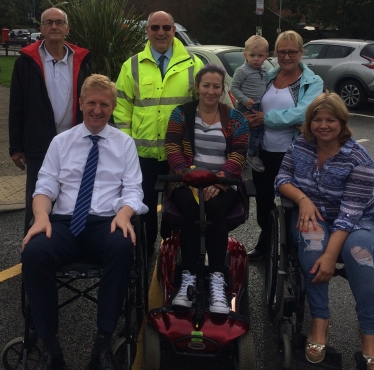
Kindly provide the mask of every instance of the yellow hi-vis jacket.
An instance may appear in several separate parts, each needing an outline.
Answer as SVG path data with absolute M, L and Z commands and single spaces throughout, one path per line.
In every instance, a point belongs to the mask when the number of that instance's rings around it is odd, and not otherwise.
M 157 64 L 152 55 L 149 41 L 143 51 L 127 60 L 123 65 L 116 84 L 117 88 L 117 105 L 113 113 L 115 125 L 134 139 L 140 157 L 153 158 L 162 161 L 166 160 L 165 145 L 165 137 L 168 123 L 172 110 L 177 106 L 193 100 L 194 96 L 194 85 L 195 75 L 204 66 L 200 59 L 187 51 L 184 46 L 178 39 L 174 38 L 173 45 L 173 53 L 163 80 Z

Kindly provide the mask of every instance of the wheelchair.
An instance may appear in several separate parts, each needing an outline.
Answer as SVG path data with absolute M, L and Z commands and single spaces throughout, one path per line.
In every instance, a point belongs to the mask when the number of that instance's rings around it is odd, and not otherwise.
M 278 350 L 281 356 L 281 369 L 292 369 L 292 359 L 309 364 L 305 358 L 304 351 L 306 337 L 301 332 L 303 328 L 306 295 L 305 290 L 305 283 L 298 257 L 297 247 L 292 243 L 291 228 L 292 213 L 296 206 L 291 200 L 281 196 L 281 203 L 270 213 L 268 228 L 266 263 L 265 274 L 265 298 L 269 313 L 277 328 L 278 334 Z M 312 365 L 328 369 L 342 370 L 342 355 L 333 348 L 327 345 L 325 359 L 320 363 Z M 338 259 L 335 270 L 334 276 L 340 276 L 346 279 L 346 274 L 342 260 Z M 354 356 L 358 369 L 366 369 L 361 352 L 357 352 Z
M 113 345 L 112 349 L 120 370 L 131 370 L 137 351 L 137 341 L 143 319 L 148 311 L 148 283 L 146 239 L 145 226 L 140 215 L 135 215 L 131 220 L 138 241 L 133 253 L 134 262 L 132 268 L 129 284 L 123 308 L 122 314 L 125 320 L 125 325 L 119 332 L 117 341 Z M 102 265 L 85 260 L 80 260 L 71 264 L 61 267 L 57 270 L 55 279 L 58 290 L 64 289 L 70 292 L 70 297 L 65 299 L 60 298 L 59 309 L 64 307 L 80 298 L 84 298 L 96 304 L 97 302 L 96 293 L 102 274 Z M 22 313 L 25 321 L 24 330 L 24 336 L 16 338 L 6 344 L 1 354 L 1 362 L 5 370 L 35 370 L 42 353 L 32 321 L 30 305 L 22 283 Z M 78 283 L 81 279 L 90 279 L 89 285 Z
M 248 280 L 248 267 L 245 247 L 229 235 L 225 266 L 226 296 L 231 305 L 231 309 L 228 315 L 210 313 L 207 292 L 207 270 L 208 264 L 205 246 L 205 231 L 207 224 L 204 211 L 203 190 L 206 186 L 221 182 L 218 178 L 208 170 L 196 168 L 182 176 L 160 176 L 158 181 L 180 181 L 199 189 L 200 220 L 196 222 L 200 228 L 200 258 L 196 277 L 196 289 L 192 285 L 188 287 L 188 296 L 192 303 L 191 308 L 172 306 L 172 301 L 179 289 L 182 271 L 180 243 L 178 228 L 183 222 L 182 216 L 175 203 L 169 199 L 164 203 L 162 216 L 164 221 L 173 225 L 176 232 L 170 237 L 163 240 L 158 258 L 156 270 L 157 278 L 161 285 L 163 297 L 162 307 L 149 311 L 143 331 L 144 370 L 160 370 L 161 358 L 161 352 L 172 349 L 175 354 L 186 356 L 214 357 L 224 352 L 233 358 L 236 369 L 255 369 L 255 348 L 249 319 L 242 310 L 241 302 L 246 298 L 246 287 Z M 249 202 L 248 195 L 255 195 L 253 183 L 248 181 L 245 188 L 246 194 L 227 215 L 226 219 L 230 232 L 248 219 Z M 160 191 L 164 191 L 164 184 L 157 184 L 156 189 Z

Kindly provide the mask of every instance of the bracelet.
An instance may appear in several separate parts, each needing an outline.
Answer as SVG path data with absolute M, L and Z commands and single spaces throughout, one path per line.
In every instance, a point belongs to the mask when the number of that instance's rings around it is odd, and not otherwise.
M 304 198 L 309 198 L 305 195 L 303 195 L 297 199 L 297 205 L 299 205 L 300 200 Z

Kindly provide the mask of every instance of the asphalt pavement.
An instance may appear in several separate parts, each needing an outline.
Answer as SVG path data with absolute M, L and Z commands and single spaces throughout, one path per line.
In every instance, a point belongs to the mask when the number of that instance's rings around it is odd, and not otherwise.
M 8 137 L 7 126 L 9 89 L 0 85 L 0 207 L 8 206 L 0 211 L 0 352 L 9 340 L 23 336 L 23 320 L 21 310 L 21 275 L 6 274 L 8 270 L 19 263 L 23 224 L 24 173 L 13 165 L 8 154 Z M 256 370 L 280 369 L 280 357 L 277 350 L 277 327 L 270 320 L 264 301 L 264 260 L 250 264 L 250 273 L 248 283 L 248 314 L 251 320 L 256 349 L 257 365 Z M 79 300 L 60 310 L 60 334 L 65 355 L 71 370 L 83 370 L 90 355 L 93 336 L 95 332 L 96 309 L 93 303 L 83 300 Z M 356 316 L 354 310 L 355 304 L 348 285 L 344 279 L 338 277 L 333 279 L 330 285 L 332 327 L 329 337 L 329 344 L 343 355 L 343 370 L 356 370 L 353 354 L 360 349 Z M 225 370 L 233 368 L 231 359 L 224 357 L 213 359 L 182 358 L 168 353 L 162 353 L 162 370 L 188 369 Z M 259 233 L 255 218 L 255 202 L 251 199 L 251 210 L 249 220 L 234 231 L 232 235 L 242 242 L 248 250 L 253 249 Z M 318 367 L 294 361 L 292 370 L 302 369 L 307 370 Z M 151 278 L 157 255 L 157 250 L 149 262 L 149 278 Z M 304 335 L 311 321 L 306 314 Z M 122 328 L 124 324 L 121 319 L 118 328 Z M 5 369 L 1 364 L 0 369 Z

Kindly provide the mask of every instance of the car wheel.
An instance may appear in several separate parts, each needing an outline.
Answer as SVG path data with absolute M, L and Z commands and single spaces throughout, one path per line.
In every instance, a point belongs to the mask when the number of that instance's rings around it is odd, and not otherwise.
M 347 108 L 352 109 L 357 109 L 366 103 L 368 98 L 362 86 L 358 81 L 354 80 L 347 80 L 340 84 L 338 91 L 339 94 L 342 99 L 347 107 Z

